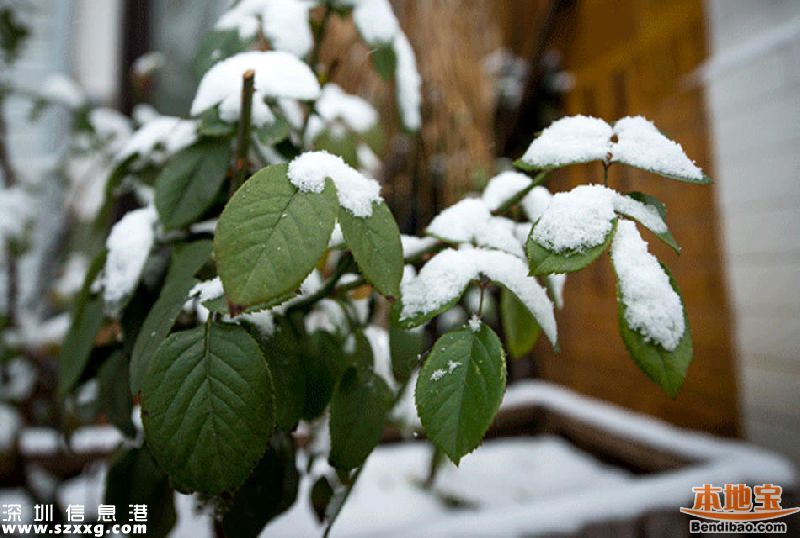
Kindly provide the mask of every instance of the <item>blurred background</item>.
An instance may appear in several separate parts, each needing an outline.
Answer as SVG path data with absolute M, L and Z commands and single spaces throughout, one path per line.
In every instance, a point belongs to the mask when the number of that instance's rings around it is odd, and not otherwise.
M 547 379 L 576 391 L 684 427 L 726 437 L 741 438 L 784 455 L 800 466 L 800 179 L 800 3 L 795 0 L 492 0 L 392 1 L 395 11 L 415 50 L 423 84 L 423 127 L 416 137 L 401 132 L 391 91 L 368 67 L 368 51 L 349 24 L 333 21 L 320 60 L 337 66 L 331 79 L 348 91 L 367 98 L 379 109 L 385 129 L 381 182 L 404 233 L 420 232 L 436 212 L 483 185 L 500 164 L 519 157 L 537 132 L 562 115 L 585 114 L 612 120 L 628 115 L 644 115 L 675 140 L 715 181 L 708 187 L 666 181 L 632 169 L 612 168 L 609 184 L 616 189 L 646 191 L 667 203 L 670 228 L 684 249 L 679 258 L 661 244 L 650 243 L 656 254 L 670 266 L 683 290 L 696 352 L 682 394 L 673 402 L 644 377 L 627 356 L 617 332 L 613 274 L 609 265 L 597 263 L 570 278 L 565 291 L 566 309 L 559 313 L 562 349 L 556 356 L 540 341 L 531 360 L 510 362 L 510 377 Z M 130 114 L 137 104 L 150 103 L 163 114 L 186 115 L 197 84 L 192 62 L 199 40 L 228 4 L 222 0 L 30 0 L 31 36 L 12 71 L 1 75 L 34 89 L 53 73 L 63 73 L 78 82 L 91 102 Z M 62 148 L 69 129 L 67 114 L 50 110 L 32 124 L 29 100 L 12 97 L 5 102 L 10 152 L 25 175 L 40 176 Z M 28 254 L 21 269 L 38 278 L 23 280 L 20 299 L 33 305 L 49 282 L 65 274 L 58 256 L 64 188 L 40 178 L 52 207 L 37 220 L 35 234 L 47 239 L 39 251 Z M 561 171 L 548 185 L 554 191 L 602 178 L 599 166 Z M 155 50 L 164 69 L 144 69 L 136 60 Z

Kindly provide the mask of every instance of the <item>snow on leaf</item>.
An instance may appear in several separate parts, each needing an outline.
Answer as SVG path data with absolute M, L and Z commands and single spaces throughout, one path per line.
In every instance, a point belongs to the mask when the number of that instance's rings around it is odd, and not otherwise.
M 535 223 L 542 215 L 550 203 L 553 196 L 547 188 L 542 186 L 536 186 L 522 199 L 521 204 L 523 210 L 531 223 Z
M 619 283 L 622 300 L 625 306 L 625 320 L 631 328 L 640 332 L 646 340 L 657 343 L 668 351 L 674 351 L 680 342 L 686 328 L 682 301 L 671 285 L 668 276 L 655 257 L 647 251 L 647 245 L 639 234 L 634 223 L 630 221 L 622 220 L 618 224 L 617 231 L 612 244 L 611 255 Z
M 395 80 L 396 90 L 396 97 L 403 125 L 407 129 L 411 131 L 417 131 L 421 124 L 421 90 L 422 80 L 417 68 L 415 54 L 407 38 L 403 32 L 397 32 L 394 41 L 394 47 L 396 58 Z
M 599 161 L 606 163 L 620 162 L 671 178 L 696 183 L 708 183 L 708 179 L 703 173 L 687 156 L 680 145 L 661 134 L 653 123 L 641 116 L 621 118 L 612 127 L 602 119 L 584 116 L 572 116 L 557 120 L 548 127 L 532 142 L 519 162 L 521 166 L 535 169 L 554 168 L 569 164 Z
M 38 93 L 41 98 L 51 102 L 59 104 L 71 109 L 76 109 L 86 105 L 86 97 L 83 91 L 77 83 L 68 76 L 62 73 L 56 73 L 50 75 L 44 80 Z
M 611 128 L 604 120 L 594 117 L 578 115 L 560 119 L 554 122 L 541 133 L 530 145 L 520 160 L 526 165 L 533 168 L 550 168 L 575 163 L 583 163 L 605 159 L 610 149 L 611 139 L 613 132 Z
M 612 162 L 620 162 L 673 178 L 687 180 L 694 182 L 708 182 L 702 171 L 688 158 L 680 144 L 669 139 L 660 132 L 653 123 L 641 116 L 623 118 L 617 121 L 613 129 L 619 140 L 611 147 Z
M 315 104 L 316 115 L 310 118 L 306 136 L 308 140 L 313 140 L 329 125 L 335 122 L 341 122 L 351 130 L 358 133 L 366 133 L 378 123 L 378 114 L 374 107 L 366 100 L 354 95 L 346 94 L 337 84 L 329 83 L 323 87 L 319 98 Z
M 238 116 L 243 74 L 249 70 L 255 71 L 254 92 L 253 103 L 263 102 L 265 98 L 288 98 L 302 100 L 313 100 L 319 96 L 320 88 L 315 76 L 309 67 L 290 53 L 279 51 L 250 51 L 237 54 L 214 65 L 202 78 L 192 104 L 191 115 L 197 116 L 221 102 L 226 114 Z
M 401 235 L 401 240 L 404 256 L 406 259 L 415 257 L 426 252 L 434 247 L 438 241 L 433 237 L 419 237 L 407 235 Z
M 532 181 L 530 177 L 522 173 L 511 171 L 505 171 L 491 178 L 488 182 L 482 194 L 482 199 L 491 211 L 494 211 L 513 198 L 531 185 Z
M 358 0 L 355 4 L 353 12 L 353 21 L 363 39 L 371 46 L 391 43 L 395 37 L 400 31 L 400 27 L 388 0 Z
M 404 280 L 401 286 L 402 309 L 399 316 L 401 322 L 408 322 L 418 318 L 424 318 L 440 312 L 459 298 L 471 280 L 477 279 L 482 275 L 504 286 L 517 296 L 534 316 L 551 342 L 556 343 L 557 333 L 553 305 L 542 286 L 535 279 L 528 276 L 528 269 L 525 263 L 519 258 L 504 252 L 479 248 L 464 247 L 460 250 L 446 249 L 435 256 L 422 268 L 417 276 Z
M 115 163 L 121 163 L 133 155 L 137 155 L 134 166 L 140 168 L 150 164 L 163 164 L 170 156 L 197 141 L 197 122 L 190 120 L 184 120 L 176 117 L 162 116 L 153 119 L 142 126 L 130 137 L 116 156 Z
M 559 309 L 563 308 L 564 302 L 563 292 L 566 281 L 566 274 L 555 273 L 546 275 L 547 281 L 547 285 L 551 293 L 555 306 Z
M 634 219 L 651 231 L 656 234 L 661 234 L 667 232 L 667 227 L 665 222 L 655 207 L 643 203 L 628 196 L 617 194 L 614 198 L 614 209 L 619 213 Z
M 555 194 L 533 229 L 532 238 L 536 243 L 556 253 L 568 251 L 579 252 L 598 246 L 604 242 L 612 226 L 612 222 L 617 213 L 634 218 L 656 234 L 662 234 L 668 231 L 666 224 L 656 208 L 643 203 L 631 197 L 622 195 L 611 189 L 600 185 L 581 185 L 570 191 Z
M 0 188 L 0 240 L 7 238 L 20 238 L 25 231 L 27 224 L 34 215 L 35 211 L 34 199 L 28 193 L 17 186 L 16 187 Z
M 315 3 L 305 0 L 242 0 L 221 15 L 214 28 L 219 31 L 236 30 L 243 41 L 255 38 L 260 23 L 263 34 L 270 43 L 273 50 L 287 52 L 299 57 L 306 56 L 314 44 L 309 22 L 309 11 Z
M 324 151 L 315 151 L 301 154 L 289 164 L 288 175 L 290 182 L 302 192 L 311 192 L 320 193 L 324 188 L 326 178 L 330 178 L 336 187 L 337 195 L 340 205 L 357 217 L 367 217 L 372 215 L 373 211 L 372 206 L 373 202 L 382 202 L 380 195 L 380 184 L 375 180 L 366 177 L 348 165 L 339 157 Z
M 520 242 L 515 235 L 513 222 L 505 218 L 492 216 L 486 203 L 480 199 L 464 199 L 447 208 L 435 217 L 427 229 L 427 233 L 448 242 L 459 243 L 474 243 L 479 246 L 493 248 L 524 258 L 524 251 Z
M 103 298 L 109 311 L 113 315 L 118 314 L 123 302 L 134 290 L 139 280 L 154 243 L 155 237 L 154 229 L 157 219 L 155 209 L 151 206 L 128 212 L 124 217 L 113 226 L 106 242 L 108 252 L 102 280 L 103 284 Z
M 611 229 L 615 216 L 613 200 L 615 192 L 600 185 L 581 185 L 570 191 L 555 194 L 547 208 L 543 213 L 534 227 L 531 237 L 536 243 L 556 253 L 567 251 L 582 251 L 602 244 Z
M 313 42 L 309 21 L 309 11 L 313 6 L 313 2 L 302 0 L 262 0 L 263 8 L 261 15 L 262 28 L 265 36 L 271 44 L 274 50 L 288 52 L 298 57 L 304 57 L 312 50 Z

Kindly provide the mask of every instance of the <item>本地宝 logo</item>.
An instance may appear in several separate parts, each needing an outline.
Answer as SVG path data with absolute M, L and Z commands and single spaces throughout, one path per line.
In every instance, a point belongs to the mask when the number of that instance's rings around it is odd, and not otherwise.
M 769 483 L 752 486 L 745 484 L 724 484 L 724 487 L 717 487 L 707 483 L 701 486 L 692 488 L 694 495 L 694 502 L 691 508 L 681 507 L 680 511 L 686 515 L 702 518 L 702 520 L 690 520 L 690 533 L 734 532 L 741 533 L 787 533 L 787 523 L 775 520 L 800 512 L 800 507 L 782 508 L 783 487 Z

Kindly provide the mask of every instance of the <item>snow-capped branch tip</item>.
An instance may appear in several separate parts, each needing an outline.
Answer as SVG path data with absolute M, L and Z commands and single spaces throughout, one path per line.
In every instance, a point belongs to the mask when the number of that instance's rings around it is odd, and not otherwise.
M 319 97 L 321 90 L 318 81 L 309 67 L 292 54 L 280 51 L 250 51 L 237 54 L 215 64 L 202 78 L 191 107 L 191 115 L 197 116 L 218 104 L 220 108 L 220 117 L 226 121 L 237 121 L 240 111 L 240 94 L 242 77 L 247 70 L 255 71 L 253 120 L 256 125 L 266 122 L 272 115 L 265 103 L 265 99 L 276 99 L 283 98 L 301 100 L 313 100 Z

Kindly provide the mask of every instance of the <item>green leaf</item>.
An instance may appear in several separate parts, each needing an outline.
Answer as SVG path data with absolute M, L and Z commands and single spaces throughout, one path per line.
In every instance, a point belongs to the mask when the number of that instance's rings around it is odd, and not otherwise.
M 122 181 L 128 174 L 131 166 L 138 158 L 138 152 L 128 156 L 123 160 L 115 165 L 106 181 L 104 192 L 103 203 L 98 213 L 98 216 L 95 222 L 95 226 L 100 228 L 106 226 L 111 215 L 114 204 L 114 193 Z
M 203 139 L 198 142 L 182 150 L 171 158 L 156 180 L 155 187 L 155 203 L 162 225 L 168 230 L 182 227 L 192 223 L 204 214 L 214 202 L 224 182 L 230 163 L 231 156 L 230 143 L 228 139 Z
M 418 378 L 416 386 L 416 406 L 422 423 L 428 436 L 435 445 L 446 453 L 455 464 L 479 445 L 501 404 L 506 380 L 505 356 L 499 338 L 486 324 L 482 323 L 477 332 L 468 327 L 446 333 L 436 343 Z
M 289 124 L 285 119 L 278 117 L 271 123 L 267 123 L 256 129 L 256 136 L 263 145 L 271 146 L 286 139 L 289 135 Z
M 235 131 L 235 123 L 226 122 L 219 117 L 219 107 L 215 106 L 206 110 L 200 115 L 199 131 L 202 136 L 213 137 L 228 137 L 233 135 Z
M 316 480 L 311 488 L 309 501 L 318 521 L 323 522 L 326 517 L 327 509 L 334 495 L 334 491 L 327 477 L 323 475 Z
M 320 133 L 314 142 L 315 149 L 328 152 L 341 157 L 347 164 L 354 168 L 358 168 L 357 146 L 358 140 L 351 132 L 346 131 L 342 134 L 334 134 L 328 128 Z
M 335 224 L 338 204 L 333 183 L 328 179 L 323 193 L 300 192 L 290 183 L 287 174 L 288 164 L 280 164 L 264 168 L 246 181 L 230 200 L 220 216 L 215 236 L 214 250 L 219 274 L 222 280 L 227 298 L 232 303 L 244 307 L 265 302 L 296 290 L 324 253 Z
M 347 363 L 344 368 L 348 366 L 352 366 L 360 370 L 371 370 L 374 365 L 374 357 L 372 345 L 362 330 L 358 329 L 351 335 L 354 339 L 354 348 L 352 352 L 347 355 Z
M 271 375 L 276 398 L 276 427 L 287 432 L 292 431 L 303 414 L 306 390 L 306 379 L 301 354 L 302 343 L 287 318 L 280 317 L 275 319 L 275 332 L 267 338 L 258 330 L 249 330 L 259 343 L 268 365 Z
M 652 207 L 658 212 L 662 219 L 666 222 L 666 207 L 661 201 L 654 197 L 640 192 L 632 192 L 627 194 L 627 196 L 644 204 Z M 668 230 L 664 232 L 660 233 L 650 230 L 660 239 L 673 249 L 676 253 L 680 254 L 681 248 Z M 643 222 L 636 220 L 641 224 L 646 227 Z M 633 218 L 631 215 L 625 215 Z
M 104 320 L 103 302 L 101 297 L 91 297 L 91 287 L 100 271 L 105 266 L 106 251 L 104 250 L 94 258 L 88 270 L 81 290 L 75 300 L 75 304 L 71 313 L 71 325 L 63 343 L 59 357 L 59 372 L 58 395 L 62 398 L 72 389 L 81 377 L 87 365 L 94 344 L 95 338 Z
M 274 397 L 269 371 L 257 343 L 244 329 L 236 325 L 216 322 L 173 334 L 160 346 L 142 386 L 142 413 L 146 440 L 155 458 L 179 489 L 217 494 L 242 484 L 263 455 L 274 426 Z
M 370 55 L 372 60 L 372 64 L 377 74 L 384 80 L 388 80 L 394 75 L 397 62 L 395 51 L 393 45 L 391 44 L 380 44 L 372 50 Z
M 380 155 L 383 153 L 385 146 L 385 139 L 383 131 L 379 122 L 365 132 L 361 133 L 363 140 L 375 154 Z
M 216 63 L 237 53 L 247 50 L 254 40 L 255 37 L 242 39 L 237 28 L 229 30 L 220 30 L 214 31 L 204 37 L 196 54 L 194 64 L 194 69 L 198 79 L 211 67 Z
M 290 508 L 297 499 L 299 476 L 295 463 L 295 448 L 291 435 L 281 432 L 276 432 L 271 439 L 266 452 L 247 481 L 235 494 L 232 505 L 223 518 L 222 525 L 227 536 L 245 538 L 258 536 L 267 523 Z
M 183 307 L 191 288 L 198 282 L 194 276 L 209 259 L 211 252 L 211 241 L 196 241 L 177 248 L 173 255 L 169 270 L 159 296 L 143 323 L 133 348 L 130 365 L 130 387 L 133 394 L 138 392 L 149 366 L 150 360 L 174 324 Z
M 346 210 L 340 211 L 339 220 L 343 235 L 359 268 L 366 278 L 381 294 L 391 297 L 399 297 L 399 287 L 404 267 L 402 246 L 399 229 L 387 204 L 375 202 L 372 215 L 368 217 L 356 217 Z
M 111 462 L 107 475 L 104 504 L 117 506 L 117 521 L 121 523 L 129 522 L 129 505 L 144 505 L 148 506 L 147 523 L 147 537 L 167 537 L 175 525 L 177 519 L 174 501 L 174 493 L 167 476 L 157 465 L 146 446 L 127 450 L 116 455 Z
M 620 334 L 627 349 L 633 360 L 644 374 L 663 388 L 670 397 L 676 398 L 684 382 L 687 371 L 693 357 L 693 348 L 690 328 L 684 305 L 684 313 L 685 331 L 677 346 L 673 351 L 669 351 L 656 342 L 649 341 L 638 331 L 630 327 L 625 318 L 626 308 L 623 301 L 620 286 L 618 280 L 617 287 L 618 315 Z M 669 270 L 662 263 L 662 267 L 670 279 L 670 284 L 681 299 L 682 306 L 684 302 L 675 280 Z
M 383 434 L 385 417 L 392 405 L 392 392 L 382 378 L 369 369 L 359 369 L 354 367 L 347 370 L 339 381 L 331 402 L 330 422 L 331 449 L 329 458 L 331 465 L 339 469 L 352 469 L 360 466 L 379 442 Z
M 318 331 L 308 336 L 302 362 L 305 370 L 306 382 L 306 392 L 302 417 L 308 421 L 321 415 L 327 406 L 333 393 L 336 384 L 347 364 L 343 351 L 343 343 L 332 334 L 322 331 Z
M 408 381 L 414 370 L 420 362 L 419 356 L 422 351 L 425 340 L 425 333 L 421 330 L 404 330 L 392 324 L 389 328 L 389 343 L 393 374 L 398 383 L 404 383 Z
M 541 245 L 533 240 L 533 228 L 527 240 L 527 251 L 530 270 L 532 275 L 544 275 L 556 273 L 567 273 L 577 271 L 587 266 L 607 250 L 613 238 L 616 228 L 616 218 L 612 227 L 602 244 L 579 251 L 554 252 Z
M 435 317 L 452 308 L 458 303 L 469 285 L 468 283 L 463 289 L 457 291 L 451 299 L 446 303 L 432 310 L 424 312 L 418 312 L 409 317 L 401 319 L 400 316 L 403 307 L 402 302 L 402 297 L 392 305 L 390 312 L 390 323 L 404 329 L 410 329 L 418 327 L 429 321 Z
M 98 397 L 98 408 L 105 413 L 109 422 L 115 426 L 127 436 L 132 438 L 136 436 L 136 429 L 132 420 L 133 405 L 129 390 L 128 367 L 127 355 L 120 349 L 111 354 L 99 369 L 98 382 L 99 386 Z
M 541 328 L 526 306 L 511 292 L 502 287 L 500 306 L 503 329 L 506 337 L 506 344 L 510 354 L 514 358 L 519 358 L 530 352 L 541 334 Z

